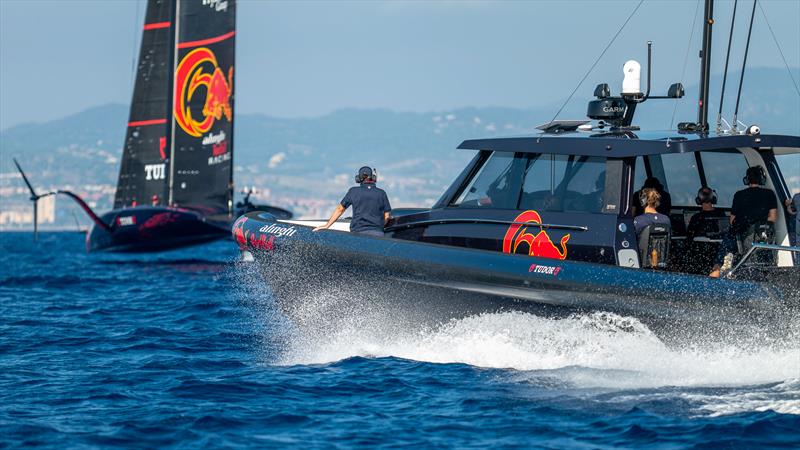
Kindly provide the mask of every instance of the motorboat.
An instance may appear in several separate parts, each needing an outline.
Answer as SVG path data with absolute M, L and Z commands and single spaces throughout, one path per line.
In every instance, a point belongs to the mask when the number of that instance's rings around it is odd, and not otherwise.
M 681 123 L 675 131 L 643 131 L 633 124 L 636 106 L 647 100 L 682 98 L 683 86 L 676 82 L 663 97 L 650 96 L 650 86 L 643 92 L 639 87 L 639 72 L 630 74 L 626 62 L 622 93 L 613 97 L 607 84 L 598 85 L 587 109 L 588 121 L 551 121 L 530 135 L 464 140 L 457 148 L 476 154 L 431 208 L 393 210 L 383 238 L 349 233 L 345 223 L 337 223 L 332 229 L 313 232 L 324 220 L 281 220 L 266 212 L 253 211 L 240 217 L 231 229 L 238 245 L 254 262 L 278 302 L 291 317 L 301 318 L 319 296 L 342 291 L 365 311 L 378 308 L 416 320 L 440 321 L 463 315 L 510 310 L 521 310 L 560 317 L 586 312 L 601 312 L 638 319 L 659 334 L 696 338 L 700 334 L 713 339 L 747 327 L 761 340 L 768 329 L 773 337 L 795 333 L 800 319 L 800 270 L 789 237 L 790 216 L 780 205 L 775 223 L 757 239 L 751 239 L 734 265 L 720 280 L 707 277 L 711 268 L 690 258 L 695 252 L 716 252 L 726 231 L 733 193 L 743 188 L 742 177 L 749 167 L 762 167 L 765 187 L 774 193 L 778 206 L 791 196 L 776 156 L 800 153 L 800 136 L 762 133 L 756 126 L 719 133 L 710 132 L 707 119 L 708 90 L 707 71 L 703 71 L 698 121 Z M 640 237 L 633 228 L 639 189 L 648 178 L 657 178 L 671 197 L 669 232 Z M 715 231 L 695 236 L 687 235 L 688 220 L 701 209 L 695 199 L 700 186 L 713 186 L 719 199 L 716 208 L 725 214 Z M 333 317 L 339 313 L 336 306 L 325 313 Z M 707 4 L 706 25 L 712 23 Z M 710 47 L 703 50 L 710 59 Z

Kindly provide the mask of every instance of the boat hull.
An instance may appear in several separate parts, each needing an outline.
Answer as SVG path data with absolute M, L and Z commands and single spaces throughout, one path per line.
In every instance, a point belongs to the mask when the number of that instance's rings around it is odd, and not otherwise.
M 227 228 L 229 221 L 212 221 L 199 213 L 188 209 L 167 207 L 136 207 L 113 210 L 100 217 L 103 222 L 110 225 L 110 231 L 95 225 L 87 235 L 86 248 L 91 252 L 151 252 L 171 250 L 214 241 L 228 237 Z
M 310 228 L 275 220 L 267 214 L 255 212 L 239 218 L 233 228 L 234 238 L 242 249 L 252 253 L 259 271 L 265 278 L 276 300 L 289 317 L 303 322 L 320 316 L 329 321 L 343 315 L 352 316 L 354 311 L 379 311 L 381 315 L 393 317 L 396 322 L 426 322 L 432 325 L 468 315 L 514 310 L 555 317 L 601 311 L 638 319 L 656 333 L 677 340 L 716 339 L 731 335 L 741 339 L 743 329 L 749 329 L 753 337 L 769 335 L 779 338 L 795 331 L 791 329 L 798 321 L 797 298 L 771 284 L 744 280 L 717 280 L 699 276 L 619 267 L 609 265 L 557 260 L 387 238 L 379 238 L 336 231 L 312 232 Z

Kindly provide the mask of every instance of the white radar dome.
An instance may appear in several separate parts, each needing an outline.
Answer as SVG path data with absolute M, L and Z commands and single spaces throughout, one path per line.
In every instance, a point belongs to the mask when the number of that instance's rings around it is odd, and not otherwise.
M 640 84 L 641 72 L 641 66 L 636 60 L 628 60 L 623 67 L 624 77 L 622 87 L 622 94 L 640 94 L 641 92 Z

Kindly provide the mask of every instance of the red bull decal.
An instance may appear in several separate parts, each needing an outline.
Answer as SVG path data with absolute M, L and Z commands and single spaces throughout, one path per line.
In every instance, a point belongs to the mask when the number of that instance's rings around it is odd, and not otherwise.
M 541 229 L 535 234 L 528 232 L 528 224 L 541 225 L 542 221 L 538 212 L 534 210 L 528 210 L 518 215 L 513 221 L 517 223 L 511 225 L 508 229 L 503 240 L 503 252 L 511 254 L 518 253 L 518 249 L 523 243 L 528 245 L 528 255 L 533 256 L 563 260 L 567 258 L 567 243 L 570 238 L 570 234 L 566 234 L 560 241 L 560 246 L 556 245 L 545 230 Z
M 247 250 L 249 246 L 249 250 L 273 250 L 275 243 L 275 235 L 268 236 L 258 233 L 258 234 L 245 229 L 244 225 L 247 220 L 247 217 L 241 217 L 234 223 L 233 230 L 234 239 L 241 250 Z
M 191 51 L 179 62 L 175 76 L 174 116 L 177 123 L 188 135 L 199 137 L 210 130 L 216 120 L 221 120 L 224 116 L 228 121 L 232 120 L 232 108 L 230 103 L 233 87 L 233 66 L 229 67 L 227 73 L 227 78 L 218 64 L 216 57 L 212 51 L 204 46 Z M 205 91 L 205 99 L 203 108 L 201 112 L 202 117 L 196 118 L 192 116 L 192 112 L 188 105 L 201 87 L 200 92 Z

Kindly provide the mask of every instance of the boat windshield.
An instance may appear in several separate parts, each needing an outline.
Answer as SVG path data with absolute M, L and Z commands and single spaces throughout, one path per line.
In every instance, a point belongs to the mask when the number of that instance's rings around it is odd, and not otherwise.
M 496 209 L 516 209 L 519 193 L 521 174 L 524 168 L 525 159 L 518 154 L 502 152 L 494 152 L 488 158 L 466 188 L 451 206 L 466 207 L 488 207 Z
M 604 203 L 605 189 L 606 159 L 599 157 L 493 152 L 463 191 L 450 206 L 467 208 L 482 207 L 480 208 L 547 211 L 556 212 L 602 212 Z
M 606 165 L 605 158 L 584 156 L 539 154 L 530 157 L 525 176 L 519 209 L 532 209 L 541 211 L 566 212 L 601 212 L 604 204 Z

